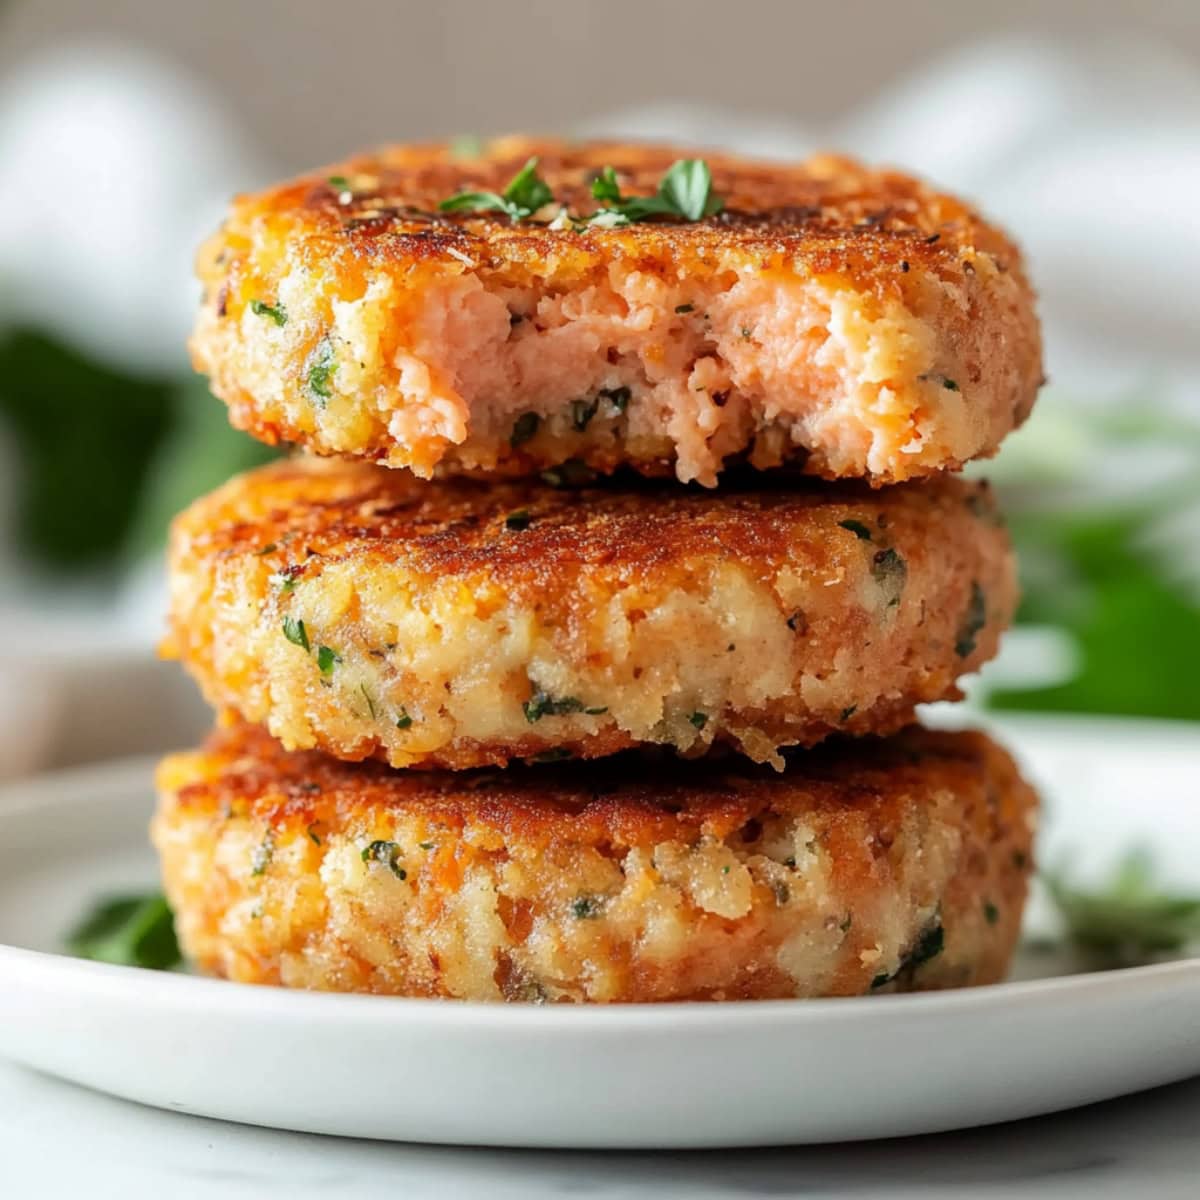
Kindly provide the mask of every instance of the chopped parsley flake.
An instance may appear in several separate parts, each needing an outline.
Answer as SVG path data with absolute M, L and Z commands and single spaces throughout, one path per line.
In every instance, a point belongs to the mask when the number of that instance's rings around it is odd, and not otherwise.
M 413 718 L 407 711 L 406 707 L 401 706 L 399 713 L 395 721 L 396 728 L 402 731 L 411 727 L 413 723 Z
M 986 624 L 986 597 L 984 591 L 977 581 L 973 581 L 968 605 L 956 636 L 955 651 L 959 658 L 966 658 L 975 651 L 977 644 L 977 636 Z
M 556 467 L 548 468 L 540 473 L 541 480 L 551 486 L 557 488 L 576 486 L 584 486 L 595 481 L 596 473 L 584 463 L 577 459 L 568 459 Z
M 313 822 L 308 825 L 306 829 L 307 834 L 310 839 L 315 845 L 320 846 L 322 843 L 320 836 L 316 831 L 317 822 Z
M 540 418 L 537 413 L 528 412 L 521 415 L 514 424 L 510 436 L 510 446 L 515 448 L 527 442 L 535 436 L 540 425 Z
M 513 531 L 523 531 L 527 529 L 532 521 L 528 510 L 522 509 L 510 513 L 505 519 L 505 525 L 508 530 Z
M 328 677 L 332 674 L 334 666 L 342 662 L 339 655 L 329 647 L 321 644 L 318 648 L 317 659 L 318 667 L 321 675 Z
M 386 865 L 397 879 L 404 881 L 407 877 L 407 872 L 399 863 L 401 848 L 397 843 L 385 840 L 377 840 L 372 842 L 361 851 L 361 861 L 366 864 L 374 862 Z
M 887 608 L 893 607 L 899 604 L 907 576 L 907 564 L 901 555 L 893 548 L 889 547 L 876 552 L 872 559 L 871 572 L 876 582 L 888 596 Z
M 108 898 L 96 904 L 66 938 L 66 948 L 75 956 L 95 961 L 166 971 L 180 964 L 182 959 L 175 933 L 172 913 L 164 897 L 159 892 Z
M 603 899 L 593 895 L 581 895 L 572 903 L 571 910 L 573 915 L 579 919 L 592 919 L 599 916 L 603 907 Z
M 585 431 L 598 409 L 599 405 L 599 395 L 591 400 L 575 399 L 571 404 L 571 413 L 572 425 L 576 431 Z
M 838 523 L 840 527 L 854 533 L 859 540 L 872 541 L 872 536 L 871 532 L 867 526 L 861 522 L 853 519 L 847 519 Z
M 367 705 L 371 719 L 377 719 L 378 714 L 375 703 L 371 695 L 367 689 L 365 683 L 360 683 L 359 689 Z
M 263 874 L 272 861 L 275 847 L 274 830 L 268 830 L 262 841 L 253 854 L 251 862 L 251 875 L 257 877 Z
M 285 617 L 282 624 L 283 633 L 286 639 L 293 644 L 301 647 L 304 651 L 309 652 L 311 648 L 305 624 L 303 620 L 289 617 Z
M 681 315 L 688 314 L 694 311 L 694 305 L 689 303 L 675 306 L 675 313 Z
M 332 395 L 332 377 L 337 368 L 332 345 L 328 338 L 324 338 L 318 345 L 310 357 L 307 373 L 307 385 L 310 392 L 322 402 L 328 400 Z
M 788 618 L 786 622 L 788 628 L 794 632 L 806 632 L 808 627 L 806 616 L 802 610 L 797 609 Z
M 689 715 L 688 720 L 693 727 L 698 730 L 702 730 L 708 722 L 708 715 L 700 711 L 695 711 Z
M 278 549 L 278 544 L 275 542 L 271 542 L 254 552 L 256 556 L 262 557 L 272 553 Z
M 286 324 L 288 318 L 286 307 L 282 304 L 271 305 L 259 299 L 251 299 L 249 303 L 251 310 L 255 315 L 268 318 L 281 328 Z
M 328 177 L 327 182 L 330 187 L 340 192 L 349 189 L 350 185 L 347 177 L 342 175 L 335 175 Z
M 983 906 L 983 910 L 986 922 L 990 925 L 994 925 L 998 923 L 1000 915 L 999 910 L 995 904 L 990 901 L 986 901 Z
M 556 699 L 539 689 L 523 705 L 524 715 L 530 724 L 535 723 L 545 716 L 557 716 L 586 711 L 582 701 L 575 697 L 567 697 Z
M 284 572 L 273 573 L 269 578 L 269 582 L 277 588 L 281 594 L 291 594 L 294 590 L 296 583 L 295 577 L 288 573 Z
M 840 714 L 840 722 L 843 723 L 850 719 L 854 715 L 857 710 L 857 705 L 852 705 L 843 709 Z
M 436 844 L 432 842 L 419 842 L 419 848 L 426 851 L 431 851 L 436 848 Z
M 536 156 L 528 160 L 524 166 L 510 182 L 501 195 L 491 192 L 462 192 L 440 203 L 439 208 L 443 212 L 460 211 L 471 211 L 475 212 L 498 211 L 505 213 L 512 221 L 517 222 L 528 218 L 553 200 L 553 192 L 537 172 L 539 160 Z

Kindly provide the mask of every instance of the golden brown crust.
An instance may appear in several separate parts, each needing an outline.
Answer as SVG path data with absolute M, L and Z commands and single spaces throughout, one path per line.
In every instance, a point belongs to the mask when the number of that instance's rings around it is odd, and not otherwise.
M 781 775 L 729 758 L 695 764 L 626 755 L 596 766 L 515 767 L 505 772 L 394 772 L 375 764 L 346 765 L 315 753 L 288 754 L 263 733 L 236 725 L 215 734 L 203 750 L 164 761 L 154 836 L 185 945 L 204 970 L 242 980 L 324 988 L 487 999 L 662 1000 L 859 994 L 884 987 L 931 988 L 997 981 L 1004 974 L 1017 933 L 1029 871 L 1036 800 L 1007 755 L 981 734 L 911 730 L 886 741 L 838 742 L 794 757 Z
M 460 159 L 443 145 L 387 147 L 237 201 L 222 231 L 203 251 L 198 265 L 207 296 L 192 348 L 197 368 L 209 373 L 235 424 L 268 442 L 299 441 L 322 453 L 350 453 L 416 469 L 526 471 L 577 457 L 604 471 L 626 462 L 651 475 L 676 467 L 684 478 L 715 482 L 714 463 L 746 451 L 765 464 L 794 459 L 826 478 L 860 474 L 882 483 L 959 466 L 966 458 L 994 452 L 1002 435 L 1027 417 L 1041 378 L 1040 334 L 1020 253 L 1006 236 L 965 204 L 905 174 L 827 155 L 789 166 L 705 152 L 724 211 L 701 222 L 645 221 L 614 229 L 551 229 L 545 220 L 561 202 L 577 215 L 595 210 L 589 184 L 602 166 L 616 167 L 624 194 L 652 194 L 671 162 L 694 153 L 675 147 L 507 138 L 492 142 L 480 158 Z M 551 355 L 568 319 L 581 319 L 602 292 L 601 309 L 666 308 L 669 321 L 586 327 L 592 357 L 633 388 L 630 414 L 580 434 L 550 423 L 559 405 L 601 384 L 600 376 L 562 380 L 562 397 L 538 380 L 517 342 L 535 336 Z M 838 371 L 861 378 L 837 380 L 814 368 L 766 370 L 741 361 L 748 345 L 764 363 L 814 339 L 809 295 L 789 328 L 756 333 L 754 317 L 778 305 L 778 286 L 812 282 L 823 306 L 847 295 L 864 334 Z M 557 199 L 535 220 L 516 222 L 497 212 L 438 212 L 439 202 L 462 190 L 500 191 L 532 155 Z M 730 413 L 696 415 L 662 383 L 671 370 L 686 373 L 707 356 Z M 501 309 L 499 341 L 452 347 L 452 313 L 485 293 Z M 542 436 L 511 448 L 503 387 L 549 422 Z M 321 346 L 341 361 L 327 408 L 305 393 L 304 378 Z M 702 310 L 739 281 L 753 281 L 740 315 L 728 314 L 729 340 Z M 287 328 L 246 315 L 248 304 L 284 301 L 292 315 Z M 493 378 L 476 382 L 463 358 L 487 359 Z M 670 404 L 673 420 L 656 424 L 648 410 Z M 820 339 L 810 357 L 833 360 L 827 339 Z M 674 342 L 686 347 L 681 363 L 665 368 Z M 477 325 L 493 315 L 482 306 L 471 310 Z M 649 340 L 634 348 L 631 328 Z M 583 370 L 569 354 L 564 371 Z M 827 429 L 824 406 L 839 418 Z
M 567 490 L 532 481 L 421 483 L 405 473 L 359 464 L 297 458 L 241 476 L 179 516 L 170 539 L 171 632 L 165 649 L 195 674 L 211 703 L 267 725 L 290 748 L 320 748 L 349 760 L 378 755 L 396 766 L 472 767 L 563 750 L 591 758 L 650 741 L 696 753 L 716 741 L 733 743 L 760 760 L 774 761 L 778 745 L 814 743 L 831 732 L 889 732 L 911 720 L 914 704 L 957 696 L 956 680 L 991 657 L 1015 607 L 1015 564 L 986 486 L 950 479 L 880 491 L 753 475 L 713 492 L 641 481 Z

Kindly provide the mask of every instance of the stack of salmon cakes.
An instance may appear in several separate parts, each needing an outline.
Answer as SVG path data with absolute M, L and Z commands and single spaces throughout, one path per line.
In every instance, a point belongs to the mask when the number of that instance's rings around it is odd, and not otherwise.
M 180 659 L 221 715 L 206 745 L 162 763 L 153 833 L 183 947 L 199 969 L 236 980 L 342 991 L 531 1002 L 709 1000 L 850 995 L 983 984 L 1004 976 L 1016 941 L 1030 873 L 1037 800 L 1004 751 L 981 733 L 922 730 L 915 706 L 959 696 L 958 681 L 992 657 L 1016 607 L 1015 559 L 987 486 L 954 475 L 967 460 L 990 455 L 1030 411 L 1042 377 L 1039 326 L 1019 251 L 968 206 L 905 175 L 827 156 L 788 166 L 655 147 L 511 139 L 478 146 L 392 147 L 238 201 L 198 260 L 205 293 L 191 349 L 239 428 L 302 452 L 234 479 L 177 517 L 171 536 L 168 655 Z

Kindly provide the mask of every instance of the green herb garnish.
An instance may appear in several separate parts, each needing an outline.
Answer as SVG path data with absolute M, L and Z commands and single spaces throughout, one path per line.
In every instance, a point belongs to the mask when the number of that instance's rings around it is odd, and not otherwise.
M 535 723 L 545 716 L 557 716 L 585 711 L 585 706 L 582 701 L 575 697 L 554 698 L 547 693 L 539 689 L 522 706 L 528 723 Z
M 342 662 L 339 655 L 330 647 L 323 645 L 318 647 L 317 658 L 318 667 L 321 675 L 327 677 L 332 674 L 334 666 Z
M 689 715 L 688 719 L 690 724 L 697 730 L 702 730 L 708 722 L 708 715 L 700 711 L 695 711 Z
M 1000 915 L 998 907 L 990 901 L 985 901 L 983 907 L 984 916 L 987 924 L 994 925 L 998 923 Z
M 510 446 L 516 448 L 532 439 L 537 432 L 540 425 L 540 418 L 538 414 L 530 412 L 526 412 L 516 419 L 510 435 Z
M 681 315 L 689 314 L 694 311 L 694 305 L 689 303 L 675 306 L 675 313 Z
M 387 866 L 396 878 L 404 881 L 407 877 L 407 873 L 403 867 L 398 864 L 402 849 L 397 843 L 385 840 L 377 840 L 372 842 L 361 851 L 361 862 L 368 864 L 376 862 Z
M 282 625 L 283 632 L 286 639 L 293 644 L 301 647 L 304 651 L 309 652 L 311 648 L 304 620 L 288 617 L 284 617 Z
M 508 514 L 505 519 L 505 525 L 508 530 L 515 531 L 523 531 L 527 529 L 532 521 L 528 510 L 522 509 Z
M 327 182 L 331 188 L 340 191 L 348 190 L 350 186 L 348 178 L 342 175 L 335 175 L 327 177 Z
M 72 955 L 94 961 L 166 971 L 180 964 L 182 958 L 175 933 L 172 913 L 164 897 L 159 892 L 108 898 L 98 903 L 66 937 L 66 947 Z
M 889 547 L 876 552 L 872 559 L 871 568 L 872 576 L 888 597 L 887 607 L 893 607 L 899 604 L 907 576 L 907 565 L 902 556 L 893 548 Z
M 578 399 L 571 402 L 571 413 L 572 425 L 576 431 L 584 431 L 598 410 L 600 397 L 598 395 L 590 401 Z
M 319 343 L 309 361 L 307 373 L 307 385 L 310 392 L 322 402 L 328 400 L 332 395 L 332 377 L 337 368 L 332 345 L 327 337 Z
M 1043 882 L 1063 920 L 1069 940 L 1084 951 L 1118 965 L 1132 965 L 1157 955 L 1181 951 L 1200 940 L 1200 895 L 1171 894 L 1153 879 L 1152 860 L 1145 850 L 1135 850 L 1124 858 L 1108 886 L 1095 890 L 1086 890 L 1068 880 L 1063 872 L 1043 873 Z
M 396 728 L 402 731 L 411 727 L 413 723 L 413 718 L 407 711 L 406 706 L 401 706 L 400 710 L 395 722 Z
M 840 723 L 844 723 L 852 717 L 857 710 L 857 705 L 851 705 L 842 709 L 839 719 Z
M 567 460 L 555 467 L 549 468 L 540 472 L 540 478 L 550 486 L 557 488 L 586 486 L 596 480 L 596 472 L 580 460 L 572 458 Z
M 603 907 L 603 898 L 592 895 L 581 895 L 572 903 L 571 910 L 573 915 L 579 919 L 591 919 L 599 916 Z
M 311 841 L 319 847 L 322 843 L 321 839 L 316 830 L 317 822 L 312 822 L 306 827 L 306 832 Z
M 262 841 L 256 849 L 251 860 L 252 876 L 257 877 L 263 875 L 272 860 L 275 848 L 275 838 L 273 830 L 268 830 Z
M 977 636 L 986 624 L 986 597 L 984 591 L 977 581 L 972 581 L 968 606 L 958 630 L 954 648 L 958 657 L 965 658 L 973 653 L 977 645 Z
M 509 183 L 502 194 L 491 192 L 462 192 L 440 203 L 438 208 L 442 211 L 502 211 L 514 222 L 526 219 L 553 200 L 553 193 L 537 171 L 539 159 L 534 157 L 529 159 L 525 165 Z
M 945 943 L 944 928 L 940 921 L 925 930 L 901 962 L 894 973 L 877 975 L 872 981 L 871 988 L 875 990 L 897 979 L 902 973 L 914 971 L 943 952 Z
M 288 318 L 286 307 L 282 304 L 271 305 L 259 299 L 251 299 L 248 304 L 255 315 L 268 318 L 281 328 L 286 324 Z
M 677 160 L 662 177 L 655 196 L 622 196 L 615 169 L 606 166 L 592 184 L 592 194 L 604 207 L 587 219 L 589 223 L 612 227 L 659 216 L 671 217 L 696 222 L 720 212 L 724 202 L 713 193 L 710 167 L 703 159 Z
M 367 689 L 365 683 L 360 683 L 359 690 L 366 702 L 371 719 L 377 719 L 378 714 L 375 703 L 371 695 Z

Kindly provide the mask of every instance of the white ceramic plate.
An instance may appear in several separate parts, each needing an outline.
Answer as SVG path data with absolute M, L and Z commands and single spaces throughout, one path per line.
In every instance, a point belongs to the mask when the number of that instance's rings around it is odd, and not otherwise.
M 1026 957 L 1008 985 L 959 992 L 846 1000 L 620 1007 L 506 1007 L 290 992 L 82 962 L 55 953 L 61 934 L 98 894 L 154 881 L 155 868 L 143 833 L 151 805 L 149 763 L 140 762 L 69 772 L 0 790 L 0 1053 L 56 1075 L 151 1105 L 286 1129 L 399 1140 L 550 1147 L 716 1147 L 875 1138 L 960 1128 L 1057 1110 L 1200 1074 L 1200 959 L 1074 976 L 1054 958 Z M 1150 846 L 1168 882 L 1200 889 L 1200 727 L 1112 721 L 1021 719 L 1001 728 L 1047 795 L 1043 861 L 1073 852 L 1081 872 L 1102 872 L 1133 842 Z

